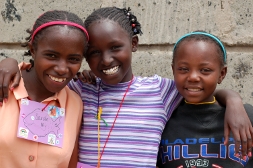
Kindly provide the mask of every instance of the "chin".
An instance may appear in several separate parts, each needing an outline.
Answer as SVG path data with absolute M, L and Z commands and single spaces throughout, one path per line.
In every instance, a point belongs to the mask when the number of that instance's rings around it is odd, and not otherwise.
M 112 85 L 116 85 L 121 82 L 116 82 L 110 81 L 108 82 L 103 80 L 104 83 L 107 84 Z
M 114 78 L 101 78 L 102 81 L 107 84 L 111 85 L 115 85 L 119 83 L 120 83 L 120 82 L 117 77 L 112 77 Z
M 186 101 L 192 103 L 199 103 L 203 102 L 203 101 L 199 99 L 189 98 L 185 98 Z
M 61 91 L 64 87 L 59 87 L 61 88 L 58 87 L 54 87 L 56 88 L 51 88 L 49 91 L 53 93 L 57 93 Z

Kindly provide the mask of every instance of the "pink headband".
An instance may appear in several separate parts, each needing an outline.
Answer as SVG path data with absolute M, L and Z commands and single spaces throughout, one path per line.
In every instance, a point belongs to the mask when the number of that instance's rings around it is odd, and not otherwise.
M 89 41 L 89 37 L 88 33 L 86 29 L 80 25 L 72 22 L 64 21 L 50 21 L 52 22 L 48 22 L 44 24 L 43 24 L 40 26 L 34 31 L 33 32 L 31 39 L 31 43 L 32 42 L 35 36 L 41 29 L 54 25 L 68 25 L 76 27 L 80 29 L 86 34 L 87 38 L 88 42 Z

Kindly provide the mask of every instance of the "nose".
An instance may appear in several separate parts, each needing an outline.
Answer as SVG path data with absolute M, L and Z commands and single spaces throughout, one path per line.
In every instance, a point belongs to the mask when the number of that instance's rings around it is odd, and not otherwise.
M 64 75 L 69 72 L 69 67 L 68 69 L 67 62 L 65 60 L 61 60 L 57 62 L 57 64 L 54 69 L 58 75 L 62 76 L 63 75 Z
M 108 52 L 104 52 L 106 53 L 103 53 L 102 58 L 102 63 L 106 66 L 110 66 L 113 60 L 113 58 L 112 53 Z
M 189 73 L 188 80 L 190 82 L 196 82 L 200 81 L 200 77 L 198 72 L 196 71 L 192 71 Z

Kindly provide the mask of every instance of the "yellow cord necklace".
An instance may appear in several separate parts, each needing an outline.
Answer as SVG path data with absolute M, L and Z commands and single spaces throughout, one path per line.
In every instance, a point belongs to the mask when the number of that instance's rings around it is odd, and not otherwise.
M 215 97 L 213 95 L 213 101 L 209 102 L 193 103 L 189 102 L 187 100 L 183 100 L 186 102 L 184 103 L 196 105 L 207 104 L 214 104 L 216 101 Z

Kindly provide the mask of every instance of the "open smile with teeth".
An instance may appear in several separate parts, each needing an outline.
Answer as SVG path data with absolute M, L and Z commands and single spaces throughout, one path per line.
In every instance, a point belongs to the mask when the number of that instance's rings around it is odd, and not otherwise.
M 50 78 L 51 79 L 54 81 L 59 82 L 63 82 L 67 79 L 65 78 L 57 78 L 50 75 L 48 75 Z
M 115 66 L 115 67 L 109 69 L 103 70 L 103 74 L 104 73 L 107 75 L 111 75 L 117 72 L 118 72 L 119 68 L 119 66 Z
M 203 89 L 198 89 L 190 88 L 186 88 L 188 91 L 195 92 L 201 91 Z

